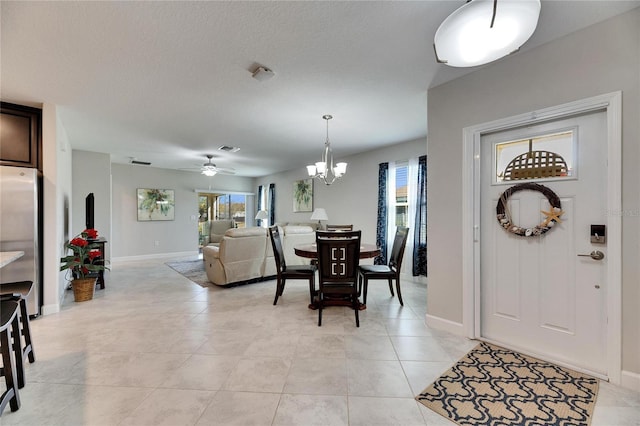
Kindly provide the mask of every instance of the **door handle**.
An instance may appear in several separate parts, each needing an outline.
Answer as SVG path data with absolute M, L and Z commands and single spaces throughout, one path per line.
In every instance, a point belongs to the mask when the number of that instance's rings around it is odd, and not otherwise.
M 604 259 L 605 256 L 603 252 L 599 251 L 593 251 L 589 254 L 579 254 L 576 256 L 583 257 L 590 257 L 595 260 L 600 260 Z

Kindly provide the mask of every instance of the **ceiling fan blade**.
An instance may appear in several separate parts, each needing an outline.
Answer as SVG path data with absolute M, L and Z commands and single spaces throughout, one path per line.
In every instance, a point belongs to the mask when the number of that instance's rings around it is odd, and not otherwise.
M 214 163 L 212 161 L 213 155 L 207 155 L 208 162 L 195 165 L 198 167 L 186 168 L 180 168 L 179 170 L 197 171 L 203 174 L 206 171 L 211 171 L 215 174 L 223 174 L 232 175 L 236 174 L 235 169 L 231 168 L 227 168 L 219 167 Z
M 218 173 L 232 175 L 236 174 L 235 169 L 229 168 L 224 168 L 216 167 L 216 170 Z

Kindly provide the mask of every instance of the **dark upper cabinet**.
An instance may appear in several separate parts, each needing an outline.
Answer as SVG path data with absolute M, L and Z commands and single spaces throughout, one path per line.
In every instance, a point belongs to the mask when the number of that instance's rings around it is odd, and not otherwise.
M 42 113 L 41 109 L 3 102 L 0 102 L 0 165 L 18 166 L 36 168 L 42 172 L 42 152 L 41 133 Z

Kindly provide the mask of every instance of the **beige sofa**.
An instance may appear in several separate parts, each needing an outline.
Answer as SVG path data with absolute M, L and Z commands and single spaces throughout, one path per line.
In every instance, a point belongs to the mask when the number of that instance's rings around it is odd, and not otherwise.
M 303 258 L 296 255 L 294 249 L 295 245 L 310 244 L 315 243 L 315 229 L 308 226 L 287 225 L 279 227 L 286 264 L 289 266 L 310 264 L 310 259 Z
M 249 228 L 236 228 L 227 230 L 218 246 L 210 245 L 203 248 L 203 258 L 208 279 L 213 283 L 220 286 L 226 286 L 269 279 L 277 275 L 271 243 L 267 228 L 251 227 Z M 315 231 L 309 226 L 283 226 L 281 232 L 286 263 L 292 265 L 308 264 L 310 260 L 296 256 L 293 249 L 295 245 L 311 243 L 315 242 Z
M 313 232 L 317 230 L 319 225 L 317 222 L 281 222 L 275 224 L 281 228 L 283 228 L 286 226 L 306 226 L 312 228 Z

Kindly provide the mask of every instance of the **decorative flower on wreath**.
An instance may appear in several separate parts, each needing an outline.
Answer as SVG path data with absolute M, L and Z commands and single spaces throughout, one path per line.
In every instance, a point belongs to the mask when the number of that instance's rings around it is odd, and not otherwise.
M 522 183 L 509 188 L 505 190 L 498 201 L 496 209 L 497 219 L 500 225 L 506 230 L 516 235 L 528 237 L 542 235 L 549 231 L 557 223 L 562 223 L 560 217 L 563 213 L 559 197 L 549 188 L 539 184 L 533 183 Z M 507 202 L 510 196 L 517 192 L 523 190 L 531 190 L 540 192 L 548 199 L 550 206 L 549 211 L 541 211 L 546 217 L 544 221 L 533 227 L 526 228 L 513 224 L 511 218 Z

